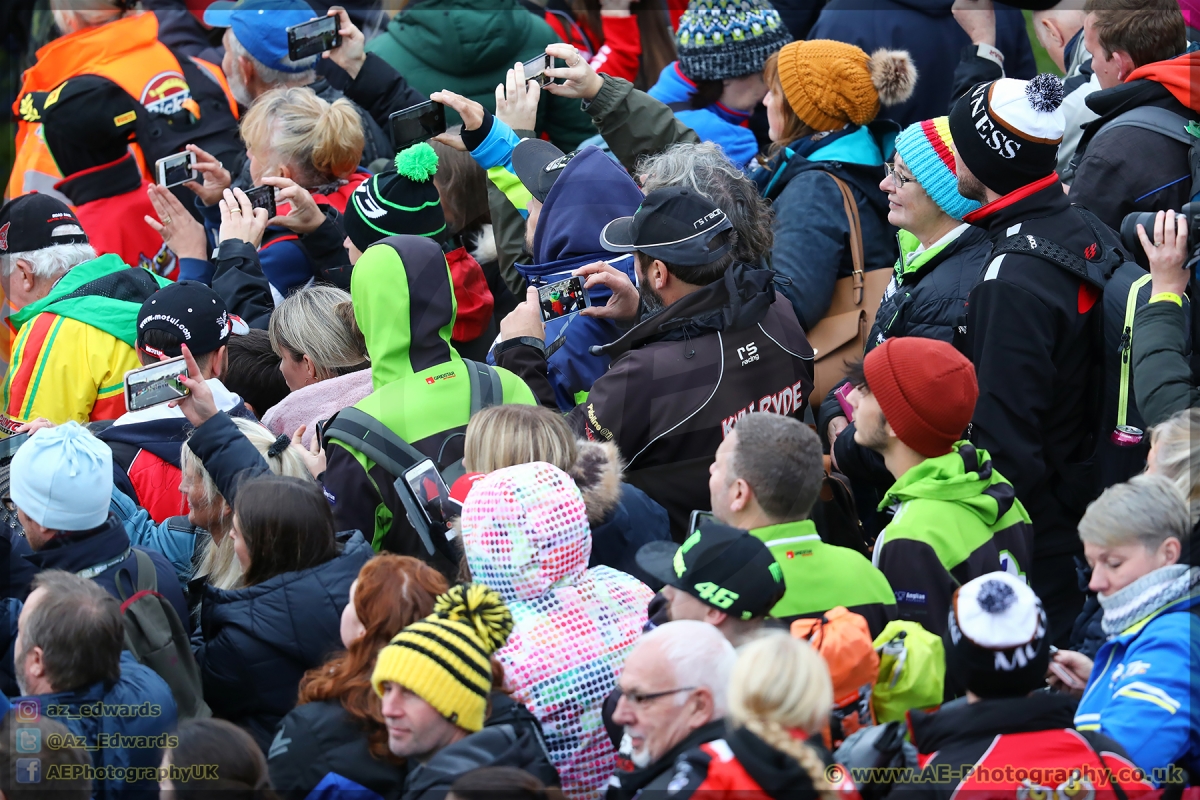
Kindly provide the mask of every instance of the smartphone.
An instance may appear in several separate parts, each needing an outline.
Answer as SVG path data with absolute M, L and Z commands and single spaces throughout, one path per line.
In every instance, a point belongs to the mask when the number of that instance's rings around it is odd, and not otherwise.
M 715 517 L 712 512 L 706 512 L 698 510 L 693 510 L 690 516 L 688 532 L 696 532 L 702 524 L 713 523 L 716 521 Z
M 554 68 L 554 58 L 547 54 L 543 54 L 523 63 L 524 71 L 526 80 L 536 80 L 540 87 L 553 82 L 554 79 L 544 73 L 547 68 Z
M 286 28 L 289 58 L 295 62 L 338 47 L 342 43 L 338 31 L 338 16 L 326 16 L 317 18 Z
M 574 276 L 567 279 L 539 287 L 539 297 L 542 311 L 543 321 L 549 321 L 581 310 L 591 306 L 591 300 L 581 277 Z
M 410 489 L 419 509 L 427 522 L 433 526 L 445 526 L 448 517 L 444 504 L 449 499 L 449 490 L 432 460 L 426 459 L 404 473 L 404 479 Z
M 127 411 L 138 411 L 187 396 L 190 392 L 179 379 L 180 374 L 190 376 L 184 357 L 180 357 L 158 362 L 124 373 L 124 388 Z
M 325 436 L 324 438 L 325 429 L 330 419 L 326 418 L 318 421 L 315 424 L 315 434 L 323 449 L 325 445 Z
M 395 112 L 389 116 L 389 125 L 394 149 L 398 152 L 416 143 L 430 139 L 446 131 L 445 106 L 432 100 Z
M 18 448 L 30 438 L 31 434 L 27 433 L 21 433 L 8 436 L 0 440 L 0 462 L 4 462 L 10 460 L 15 454 Z
M 245 193 L 253 208 L 263 208 L 267 210 L 268 214 L 267 218 L 270 219 L 276 216 L 276 208 L 275 191 L 274 187 L 268 186 L 260 186 L 252 188 Z
M 162 187 L 169 188 L 193 181 L 197 181 L 201 179 L 199 174 L 194 168 L 196 158 L 194 153 L 187 151 L 160 158 L 155 164 L 157 181 Z
M 848 395 L 854 390 L 854 386 L 849 382 L 845 382 L 835 390 L 834 395 L 838 402 L 845 416 L 848 423 L 854 421 L 854 417 L 853 408 L 848 400 Z

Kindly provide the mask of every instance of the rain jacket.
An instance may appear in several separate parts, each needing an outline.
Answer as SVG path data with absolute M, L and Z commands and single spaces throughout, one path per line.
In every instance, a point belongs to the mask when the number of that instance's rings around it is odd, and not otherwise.
M 546 463 L 529 463 L 498 470 L 474 485 L 464 506 L 461 521 L 463 544 L 471 576 L 498 592 L 513 615 L 514 627 L 506 645 L 495 654 L 504 667 L 505 687 L 541 721 L 548 750 L 568 797 L 598 798 L 616 766 L 616 755 L 601 719 L 604 700 L 613 689 L 626 658 L 646 622 L 646 608 L 654 592 L 633 577 L 604 566 L 588 569 L 592 543 L 584 500 L 569 475 Z
M 426 237 L 400 235 L 386 238 L 368 248 L 352 271 L 351 290 L 355 315 L 370 354 L 373 392 L 353 406 L 378 420 L 409 444 L 435 461 L 440 470 L 462 457 L 465 429 L 469 419 L 470 389 L 463 361 L 449 342 L 457 310 L 449 271 L 441 246 Z M 375 548 L 425 558 L 430 557 L 410 525 L 392 483 L 397 479 L 364 455 L 339 442 L 328 448 L 328 464 L 322 480 L 339 530 L 361 530 Z M 536 404 L 532 392 L 518 377 L 501 368 L 502 403 Z M 439 567 L 454 569 L 443 557 Z
M 732 162 L 741 169 L 748 167 L 760 150 L 754 134 L 749 127 L 750 113 L 729 108 L 718 102 L 701 109 L 676 110 L 675 115 L 678 120 L 692 129 L 702 140 L 717 143 Z M 655 85 L 649 89 L 648 94 L 666 105 L 686 104 L 697 91 L 696 83 L 686 76 L 677 61 L 664 68 Z
M 145 298 L 170 281 L 143 269 L 130 271 L 117 255 L 107 254 L 72 268 L 55 284 L 48 296 L 13 313 L 9 320 L 19 329 L 3 390 L 3 411 L 10 418 L 23 421 L 44 417 L 57 424 L 72 420 L 82 423 L 119 417 L 125 412 L 124 373 L 141 366 L 135 351 L 137 314 Z
M 1033 533 L 1030 518 L 1014 493 L 1012 485 L 994 469 L 988 452 L 961 440 L 948 455 L 927 459 L 902 475 L 880 502 L 880 509 L 897 506 L 891 523 L 880 534 L 874 546 L 873 563 L 885 574 L 895 594 L 900 619 L 915 621 L 939 636 L 945 632 L 952 594 L 959 585 L 983 574 L 1000 570 L 1023 576 L 1031 566 Z
M 495 111 L 495 87 L 505 82 L 506 73 L 517 61 L 526 61 L 544 52 L 546 45 L 560 41 L 551 27 L 515 0 L 415 0 L 394 16 L 384 33 L 369 42 L 366 48 L 390 64 L 415 89 L 426 96 L 446 88 L 483 104 L 488 110 Z M 576 100 L 543 93 L 537 112 L 536 133 L 548 135 L 551 142 L 567 153 L 595 132 Z M 462 120 L 452 109 L 446 109 L 447 124 L 453 126 Z

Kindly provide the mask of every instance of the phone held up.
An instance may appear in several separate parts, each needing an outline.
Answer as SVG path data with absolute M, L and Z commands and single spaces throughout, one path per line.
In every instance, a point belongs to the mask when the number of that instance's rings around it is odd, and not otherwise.
M 713 513 L 699 510 L 692 510 L 689 521 L 689 532 L 694 532 L 698 531 L 701 525 L 715 522 L 715 517 Z
M 554 68 L 554 57 L 547 54 L 543 54 L 523 63 L 524 73 L 526 80 L 535 80 L 539 86 L 544 86 L 553 82 L 553 78 L 545 74 L 545 70 Z
M 394 150 L 399 152 L 414 144 L 430 139 L 446 131 L 445 106 L 432 100 L 395 112 L 389 116 L 389 126 Z
M 190 390 L 179 380 L 179 375 L 190 375 L 184 357 L 180 356 L 126 372 L 124 378 L 124 389 L 127 411 L 138 411 L 185 397 L 190 394 Z
M 294 61 L 301 60 L 338 47 L 342 43 L 338 31 L 338 19 L 335 15 L 316 18 L 287 28 L 288 48 L 289 58 Z
M 583 279 L 576 275 L 566 279 L 538 287 L 540 305 L 544 322 L 577 312 L 592 305 L 590 296 L 583 284 Z
M 244 192 L 251 203 L 252 208 L 263 208 L 267 210 L 267 218 L 270 219 L 276 216 L 276 208 L 275 191 L 274 187 L 268 186 L 258 186 Z
M 186 151 L 158 159 L 155 164 L 157 183 L 165 188 L 171 188 L 189 182 L 202 180 L 199 174 L 194 167 L 196 160 L 195 154 L 190 151 Z

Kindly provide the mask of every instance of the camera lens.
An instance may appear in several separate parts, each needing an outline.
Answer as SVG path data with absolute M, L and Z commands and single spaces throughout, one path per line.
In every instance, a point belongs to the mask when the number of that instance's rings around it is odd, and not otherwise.
M 1120 233 L 1123 244 L 1132 252 L 1140 252 L 1142 248 L 1137 231 L 1137 225 L 1142 224 L 1149 238 L 1153 237 L 1156 212 L 1137 212 L 1126 215 L 1121 224 Z

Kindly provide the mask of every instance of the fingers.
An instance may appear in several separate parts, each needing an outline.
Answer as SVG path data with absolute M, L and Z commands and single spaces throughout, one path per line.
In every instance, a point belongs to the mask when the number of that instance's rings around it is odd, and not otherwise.
M 1153 245 L 1146 233 L 1144 226 L 1140 222 L 1136 227 L 1139 240 L 1141 243 L 1144 250 L 1148 253 L 1153 247 Z
M 283 192 L 298 186 L 293 179 L 277 176 L 265 177 L 260 179 L 260 183 L 281 189 L 279 196 L 284 196 Z
M 571 275 L 578 276 L 584 276 L 604 272 L 615 273 L 619 271 L 604 261 L 599 261 L 585 265 L 574 270 Z
M 232 192 L 234 197 L 237 201 L 244 219 L 251 219 L 254 215 L 254 209 L 251 202 L 243 190 L 239 189 L 227 190 Z
M 578 52 L 573 45 L 566 43 L 558 42 L 546 46 L 545 53 L 554 57 L 568 64 L 571 63 L 572 57 L 578 57 Z
M 431 141 L 437 141 L 458 151 L 466 152 L 467 149 L 462 140 L 460 135 L 448 133 L 443 133 L 433 137 Z
M 302 437 L 307 428 L 307 427 L 304 423 L 298 427 L 290 437 L 293 442 L 302 442 Z
M 1164 242 L 1164 231 L 1166 219 L 1166 212 L 1162 211 L 1158 211 L 1155 216 L 1154 243 L 1156 247 Z
M 189 151 L 195 154 L 196 158 L 195 168 L 200 169 L 200 164 L 209 165 L 219 165 L 220 162 L 213 156 L 195 144 L 189 144 L 185 146 L 185 150 Z
M 162 235 L 165 228 L 158 220 L 146 214 L 143 219 L 154 231 L 160 235 Z
M 1176 249 L 1186 250 L 1186 246 L 1188 237 L 1188 228 L 1186 218 L 1183 214 L 1176 215 L 1176 241 L 1175 243 Z
M 198 384 L 201 383 L 199 377 L 201 373 L 199 368 L 187 345 L 183 344 L 181 347 L 182 354 L 185 360 L 188 374 L 179 376 L 180 381 L 191 390 Z
M 216 173 L 224 170 L 223 166 L 216 162 L 205 162 L 197 161 L 194 166 L 195 170 L 202 173 Z

